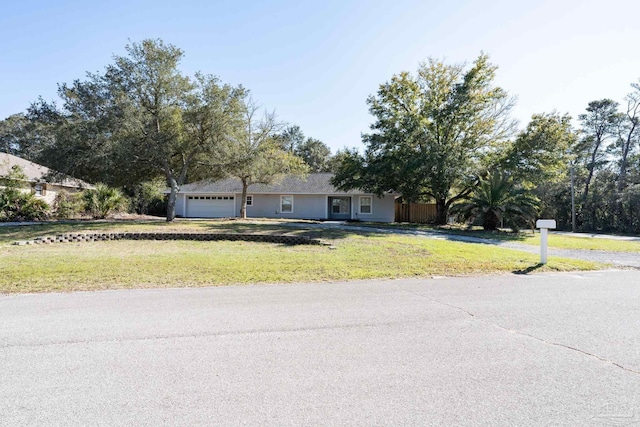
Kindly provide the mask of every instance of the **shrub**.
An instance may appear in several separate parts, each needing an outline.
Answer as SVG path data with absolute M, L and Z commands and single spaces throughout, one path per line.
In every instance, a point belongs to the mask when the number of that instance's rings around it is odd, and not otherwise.
M 23 170 L 20 166 L 14 165 L 6 176 L 0 177 L 0 182 L 4 187 L 0 192 L 0 222 L 23 221 L 33 221 L 46 219 L 48 215 L 49 207 L 47 203 L 39 199 L 33 194 L 28 191 L 27 178 Z
M 47 218 L 49 210 L 49 206 L 45 201 L 36 198 L 33 194 L 24 192 L 13 188 L 7 188 L 0 192 L 0 221 L 4 222 L 21 221 L 32 221 L 43 220 Z
M 126 198 L 121 191 L 115 188 L 111 188 L 104 184 L 96 184 L 95 189 L 88 189 L 83 192 L 83 196 L 85 207 L 85 211 L 91 214 L 94 219 L 105 219 L 109 214 L 123 210 L 126 202 Z
M 152 215 L 162 216 L 166 214 L 166 209 L 165 196 L 163 192 L 165 185 L 163 180 L 155 180 L 140 183 L 135 186 L 133 190 L 133 195 L 131 199 L 131 207 L 134 212 L 145 215 L 147 214 Z
M 59 219 L 66 219 L 75 217 L 83 213 L 85 209 L 83 197 L 83 194 L 78 192 L 72 193 L 61 191 L 56 196 L 54 202 L 54 208 L 55 216 Z
M 623 215 L 625 219 L 625 227 L 624 231 L 632 233 L 640 233 L 640 184 L 632 184 L 623 190 L 620 200 Z

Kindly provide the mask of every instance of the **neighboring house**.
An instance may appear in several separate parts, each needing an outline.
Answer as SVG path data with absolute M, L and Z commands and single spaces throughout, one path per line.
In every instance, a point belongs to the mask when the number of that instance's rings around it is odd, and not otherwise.
M 247 217 L 337 220 L 346 220 L 353 219 L 376 222 L 393 222 L 395 218 L 395 200 L 399 194 L 389 192 L 382 197 L 356 190 L 345 192 L 337 190 L 329 183 L 333 175 L 329 173 L 312 173 L 303 178 L 292 176 L 287 176 L 273 184 L 253 184 L 248 187 L 247 198 Z M 240 217 L 242 186 L 239 179 L 227 179 L 218 181 L 206 180 L 184 185 L 179 191 L 176 203 L 176 216 L 192 218 L 211 218 Z
M 58 192 L 63 191 L 72 192 L 79 191 L 85 188 L 93 188 L 92 185 L 81 180 L 66 176 L 60 176 L 53 171 L 46 167 L 21 158 L 7 153 L 0 153 L 0 180 L 8 175 L 14 165 L 20 166 L 27 178 L 27 182 L 23 183 L 25 188 L 29 189 L 39 198 L 45 200 L 48 204 L 52 204 Z M 2 183 L 0 181 L 0 188 Z

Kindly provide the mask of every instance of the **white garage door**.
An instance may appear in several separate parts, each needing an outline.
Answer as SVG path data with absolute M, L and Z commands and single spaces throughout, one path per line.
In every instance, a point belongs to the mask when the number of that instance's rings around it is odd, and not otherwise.
M 186 217 L 203 218 L 234 217 L 234 196 L 211 195 L 209 196 L 186 196 Z

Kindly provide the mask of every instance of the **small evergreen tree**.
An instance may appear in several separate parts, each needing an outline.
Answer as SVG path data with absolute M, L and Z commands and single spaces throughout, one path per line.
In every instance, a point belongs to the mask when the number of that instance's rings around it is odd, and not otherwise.
M 460 213 L 464 219 L 481 219 L 484 230 L 496 230 L 504 220 L 505 224 L 511 226 L 514 230 L 518 230 L 520 226 L 534 220 L 537 214 L 539 206 L 539 200 L 534 196 L 520 187 L 514 186 L 513 179 L 506 173 L 489 173 L 484 177 L 480 178 L 478 184 L 475 188 L 466 202 L 457 205 L 454 211 Z
M 104 219 L 110 214 L 114 212 L 120 211 L 123 207 L 126 200 L 125 197 L 120 190 L 108 186 L 104 184 L 98 183 L 93 190 L 92 188 L 84 191 L 85 210 L 91 214 L 94 219 Z

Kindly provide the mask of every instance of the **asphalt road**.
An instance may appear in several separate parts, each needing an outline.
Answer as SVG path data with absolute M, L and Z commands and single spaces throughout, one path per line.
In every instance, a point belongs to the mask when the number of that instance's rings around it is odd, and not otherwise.
M 562 426 L 632 425 L 640 422 L 640 271 L 611 271 L 570 274 L 355 282 L 325 284 L 95 292 L 87 293 L 0 296 L 0 425 L 150 425 L 377 425 Z

